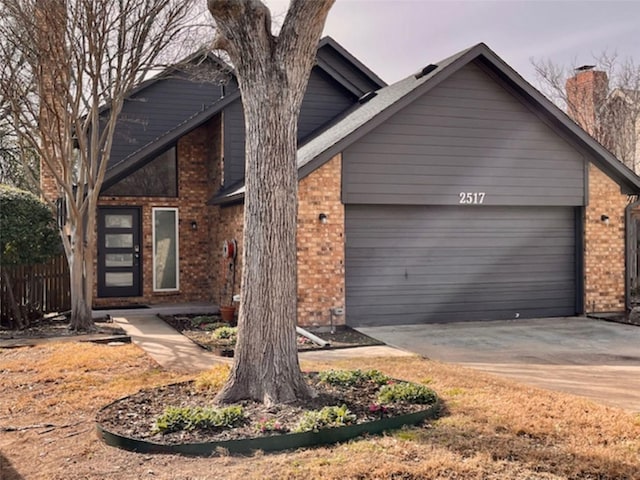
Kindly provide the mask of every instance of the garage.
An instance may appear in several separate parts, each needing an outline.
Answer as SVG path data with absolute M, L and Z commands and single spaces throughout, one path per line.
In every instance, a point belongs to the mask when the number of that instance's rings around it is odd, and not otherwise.
M 544 318 L 596 312 L 618 312 L 627 308 L 630 286 L 626 267 L 631 257 L 627 248 L 631 241 L 626 220 L 639 198 L 640 179 L 486 47 L 481 43 L 362 98 L 360 106 L 298 150 L 300 178 L 322 177 L 321 192 L 303 207 L 310 214 L 304 226 L 321 219 L 316 231 L 301 238 L 300 257 L 314 251 L 318 262 L 305 262 L 301 277 L 310 279 L 299 296 L 306 302 L 309 291 L 317 292 L 318 308 L 305 310 L 309 323 L 322 323 L 324 304 L 345 306 L 344 323 L 353 326 L 371 326 Z M 319 244 L 312 250 L 305 245 L 310 238 Z
M 366 326 L 543 317 L 572 315 L 576 314 L 577 276 L 575 207 L 514 207 L 349 205 L 346 209 L 346 303 L 349 325 Z

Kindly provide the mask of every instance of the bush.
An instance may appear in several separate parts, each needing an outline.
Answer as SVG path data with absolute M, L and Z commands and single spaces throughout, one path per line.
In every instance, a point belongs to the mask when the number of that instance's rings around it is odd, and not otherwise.
M 33 194 L 29 192 L 5 185 L 0 185 L 0 263 L 1 267 L 16 265 L 30 265 L 42 263 L 61 252 L 61 240 L 52 213 L 46 204 Z M 20 329 L 28 327 L 32 320 L 42 315 L 41 305 L 29 298 L 14 291 L 14 280 L 10 269 L 3 268 L 2 274 L 2 288 L 10 293 L 8 297 L 9 308 L 5 311 L 0 319 L 2 326 L 11 329 Z
M 2 265 L 37 264 L 45 261 L 61 252 L 61 240 L 51 211 L 45 203 L 32 193 L 5 185 L 0 185 L 0 261 Z
M 245 421 L 245 415 L 241 406 L 231 406 L 220 409 L 216 409 L 200 407 L 167 407 L 161 416 L 156 420 L 154 428 L 154 433 L 160 432 L 164 434 L 182 430 L 211 429 L 215 428 L 222 429 L 232 428 L 239 425 Z
M 435 392 L 426 386 L 405 382 L 389 384 L 382 387 L 378 395 L 378 401 L 382 404 L 404 402 L 414 404 L 432 404 L 436 402 L 437 396 Z
M 314 410 L 305 412 L 300 422 L 294 431 L 298 433 L 312 431 L 317 433 L 320 429 L 344 426 L 351 424 L 356 421 L 356 415 L 352 414 L 344 404 L 340 407 L 336 406 L 329 406 L 325 407 L 320 410 Z
M 329 371 L 320 372 L 319 375 L 320 380 L 325 383 L 336 386 L 342 386 L 346 387 L 358 385 L 365 382 L 372 382 L 378 385 L 385 385 L 390 379 L 390 378 L 377 370 L 370 370 L 366 371 L 356 370 L 327 370 Z
M 218 340 L 228 340 L 230 344 L 235 344 L 237 337 L 237 327 L 222 326 L 212 331 L 212 338 Z

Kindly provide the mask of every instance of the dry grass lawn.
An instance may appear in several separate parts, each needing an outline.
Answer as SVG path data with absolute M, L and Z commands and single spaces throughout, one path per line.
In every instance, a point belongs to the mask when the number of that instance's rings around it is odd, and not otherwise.
M 392 376 L 430 384 L 446 402 L 446 411 L 440 419 L 422 426 L 399 431 L 380 437 L 365 438 L 334 446 L 266 455 L 260 453 L 247 457 L 221 455 L 209 458 L 194 458 L 164 455 L 141 455 L 108 447 L 97 439 L 93 422 L 96 411 L 111 400 L 149 386 L 185 380 L 186 376 L 160 370 L 141 350 L 131 345 L 116 347 L 86 344 L 61 343 L 35 347 L 0 351 L 0 480 L 27 479 L 362 479 L 640 479 L 640 416 L 568 395 L 536 389 L 459 367 L 422 360 L 416 357 L 392 359 L 367 359 L 331 364 L 305 364 L 304 369 L 347 368 L 377 368 Z

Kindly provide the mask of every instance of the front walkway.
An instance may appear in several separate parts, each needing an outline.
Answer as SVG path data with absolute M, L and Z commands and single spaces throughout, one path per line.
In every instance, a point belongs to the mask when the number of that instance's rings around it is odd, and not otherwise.
M 170 307 L 158 307 L 151 309 L 109 311 L 105 312 L 96 312 L 102 314 L 109 313 L 114 323 L 120 327 L 130 336 L 133 343 L 139 346 L 159 364 L 164 368 L 172 370 L 197 373 L 212 368 L 215 364 L 224 363 L 232 363 L 232 359 L 218 356 L 202 348 L 174 329 L 156 315 L 157 311 L 164 314 L 187 313 L 204 313 L 211 312 L 210 306 L 192 304 L 188 306 Z M 343 349 L 327 349 L 302 352 L 299 356 L 300 360 L 315 361 L 332 361 L 366 357 L 384 357 L 411 356 L 411 353 L 388 346 L 371 346 Z

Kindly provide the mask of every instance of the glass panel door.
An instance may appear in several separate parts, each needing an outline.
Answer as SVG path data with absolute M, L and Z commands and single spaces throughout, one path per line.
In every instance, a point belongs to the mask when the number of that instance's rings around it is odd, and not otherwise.
M 98 297 L 127 297 L 140 295 L 141 260 L 140 237 L 140 208 L 112 208 L 99 208 L 98 220 Z

